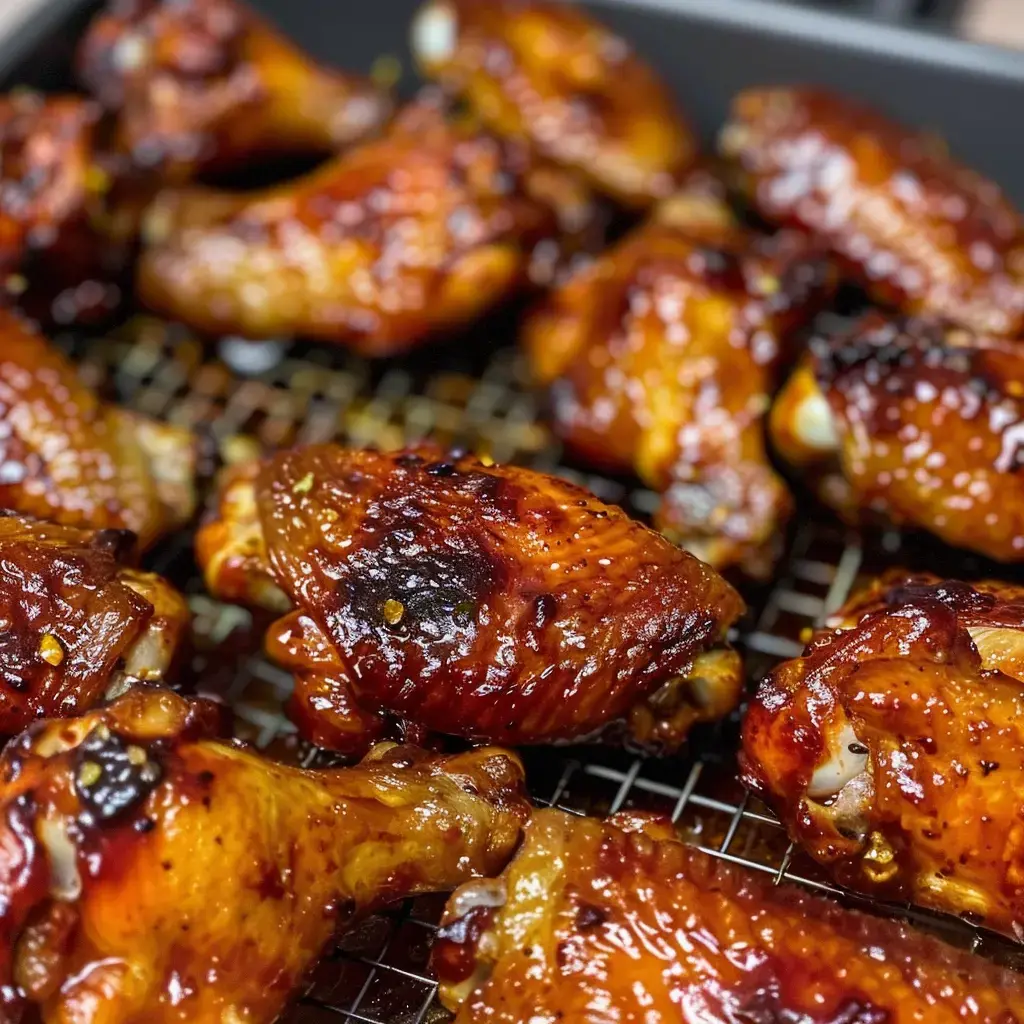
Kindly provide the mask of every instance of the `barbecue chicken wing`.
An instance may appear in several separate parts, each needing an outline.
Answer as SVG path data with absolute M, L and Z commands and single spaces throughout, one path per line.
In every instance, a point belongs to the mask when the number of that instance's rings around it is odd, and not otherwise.
M 13 514 L 0 515 L 0 736 L 11 736 L 39 718 L 73 715 L 138 681 L 159 682 L 166 677 L 183 633 L 188 629 L 189 613 L 184 598 L 159 576 L 139 571 L 130 565 L 133 536 L 122 530 L 86 531 L 71 527 L 46 524 Z
M 872 312 L 838 336 L 813 341 L 809 352 L 777 398 L 770 416 L 771 437 L 780 454 L 807 475 L 823 499 L 850 521 L 878 519 L 929 530 L 948 543 L 974 550 L 1002 562 L 1024 561 L 1024 349 L 1017 341 L 983 336 L 921 320 L 889 319 Z
M 514 755 L 493 748 L 433 759 L 412 747 L 379 747 L 359 767 L 315 772 L 286 767 L 212 736 L 209 709 L 168 692 L 134 690 L 104 709 L 29 732 L 9 746 L 0 760 L 0 1008 L 6 1021 L 36 1012 L 43 1024 L 231 1024 L 271 1024 L 333 934 L 359 916 L 394 899 L 426 891 L 443 890 L 503 867 L 518 841 L 529 807 L 522 795 L 522 769 Z
M 487 125 L 504 138 L 526 140 L 538 153 L 564 167 L 578 171 L 601 190 L 631 206 L 643 207 L 671 193 L 678 177 L 696 158 L 696 139 L 666 88 L 624 42 L 576 7 L 533 0 L 428 0 L 414 21 L 411 43 L 414 55 L 426 76 L 437 79 L 445 90 L 466 98 Z
M 223 172 L 264 156 L 328 153 L 369 134 L 382 126 L 390 113 L 390 99 L 364 79 L 318 65 L 247 8 L 234 0 L 113 0 L 91 25 L 79 52 L 79 74 L 84 83 L 115 118 L 114 145 L 136 169 L 157 171 L 162 179 L 182 181 L 202 172 Z
M 739 180 L 758 212 L 770 221 L 804 228 L 822 237 L 876 300 L 897 306 L 905 312 L 936 314 L 978 331 L 1015 336 L 1024 328 L 1024 239 L 1020 215 L 996 185 L 950 159 L 940 141 L 902 128 L 855 102 L 813 89 L 769 88 L 742 92 L 734 102 L 731 119 L 721 134 L 721 151 L 738 165 Z
M 655 521 L 665 533 L 718 569 L 738 564 L 751 576 L 767 575 L 779 551 L 792 504 L 786 487 L 768 462 L 762 426 L 787 336 L 819 306 L 829 280 L 826 260 L 793 231 L 769 239 L 739 228 L 722 197 L 715 194 L 704 176 L 660 207 L 652 219 L 568 281 L 526 322 L 523 337 L 535 381 L 550 387 L 555 431 L 578 457 L 614 472 L 634 472 L 664 496 Z
M 544 809 L 533 817 L 516 857 L 499 879 L 467 883 L 451 897 L 433 953 L 443 1003 L 457 1013 L 456 1024 L 541 1022 L 676 1021 L 698 1024 L 798 1024 L 1003 1024 L 1024 1019 L 1024 979 L 889 920 L 871 918 L 717 860 L 678 841 L 667 818 L 619 815 L 605 822 Z
M 848 887 L 984 919 L 986 925 L 1021 937 L 1024 928 L 1024 587 L 992 582 L 969 584 L 894 572 L 857 597 L 812 638 L 803 656 L 780 665 L 762 684 L 745 722 L 743 744 L 745 781 L 777 809 L 793 838 Z
M 204 331 L 255 337 L 302 335 L 348 345 L 365 355 L 384 356 L 408 349 L 434 332 L 472 320 L 515 292 L 527 280 L 532 245 L 555 230 L 553 211 L 517 187 L 504 145 L 462 123 L 449 123 L 437 108 L 415 103 L 382 139 L 362 145 L 300 179 L 256 195 L 205 191 L 167 192 L 149 215 L 146 232 L 149 243 L 139 266 L 138 286 L 143 301 Z
M 295 609 L 270 631 L 269 653 L 296 673 L 295 718 L 320 745 L 358 751 L 386 712 L 431 730 L 486 741 L 518 744 L 590 738 L 624 724 L 633 742 L 657 748 L 677 748 L 694 722 L 719 717 L 736 706 L 741 678 L 738 656 L 723 644 L 726 632 L 742 610 L 742 600 L 713 570 L 583 489 L 525 468 L 495 466 L 466 456 L 447 458 L 434 447 L 386 454 L 323 445 L 287 452 L 237 470 L 221 492 L 220 506 L 198 535 L 197 552 L 210 589 L 221 598 Z
M 195 502 L 193 483 L 196 453 L 190 434 L 105 403 L 78 380 L 72 364 L 43 338 L 10 313 L 0 310 L 0 507 L 74 526 L 133 530 L 144 548 L 191 517 Z

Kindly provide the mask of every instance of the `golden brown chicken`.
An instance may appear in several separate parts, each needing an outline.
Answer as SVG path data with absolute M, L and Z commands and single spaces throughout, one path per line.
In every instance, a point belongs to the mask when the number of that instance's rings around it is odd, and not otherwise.
M 967 583 L 893 571 L 855 598 L 812 638 L 802 657 L 782 664 L 762 683 L 744 724 L 744 777 L 779 813 L 793 838 L 847 887 L 982 919 L 987 926 L 1022 937 L 1024 927 L 1024 587 L 995 582 Z
M 0 736 L 10 736 L 42 717 L 68 716 L 88 709 L 106 696 L 118 694 L 135 682 L 159 682 L 167 678 L 179 643 L 189 624 L 189 612 L 183 597 L 161 577 L 132 568 L 133 535 L 122 530 L 89 531 L 47 524 L 9 513 L 0 515 Z
M 323 445 L 285 452 L 237 469 L 221 491 L 219 507 L 197 536 L 197 553 L 211 591 L 221 598 L 293 610 L 269 632 L 268 651 L 297 675 L 293 713 L 301 728 L 320 744 L 355 753 L 384 728 L 381 711 L 434 731 L 492 742 L 520 744 L 589 738 L 617 729 L 642 746 L 678 748 L 694 722 L 717 718 L 735 707 L 742 682 L 738 656 L 723 643 L 728 629 L 742 611 L 742 600 L 713 570 L 583 489 L 529 469 L 497 466 L 466 456 L 448 458 L 432 447 L 389 454 Z
M 233 0 L 112 0 L 106 11 L 97 16 L 82 42 L 78 59 L 80 78 L 115 118 L 114 146 L 138 169 L 158 171 L 161 178 L 182 181 L 202 172 L 222 172 L 263 156 L 328 153 L 379 130 L 390 114 L 390 98 L 364 79 L 318 65 L 244 5 Z
M 891 921 L 868 917 L 717 860 L 678 841 L 668 819 L 620 814 L 605 822 L 544 809 L 535 815 L 515 859 L 499 879 L 467 883 L 452 896 L 433 953 L 443 1003 L 457 1013 L 456 1024 L 542 1022 L 673 1021 L 715 1024 L 1009 1024 L 1024 1020 L 1024 979 Z
M 0 310 L 0 507 L 57 522 L 98 529 L 128 529 L 136 533 L 144 550 L 164 533 L 189 520 L 194 509 L 195 444 L 189 433 L 105 403 L 77 379 L 73 365 L 44 338 L 10 313 Z
M 906 312 L 936 314 L 979 331 L 1016 336 L 1024 327 L 1024 237 L 1020 215 L 996 185 L 951 159 L 939 141 L 893 123 L 859 103 L 815 89 L 782 87 L 750 90 L 739 95 L 720 138 L 720 151 L 737 165 L 741 184 L 759 213 L 771 222 L 804 228 L 824 238 L 854 276 L 877 301 L 892 304 Z
M 236 334 L 251 338 L 302 335 L 345 344 L 366 355 L 387 356 L 411 347 L 437 331 L 470 321 L 508 297 L 527 281 L 532 245 L 555 230 L 552 210 L 517 187 L 506 146 L 462 123 L 449 123 L 438 108 L 420 102 L 407 109 L 383 139 L 362 145 L 303 178 L 258 194 L 233 194 L 199 190 L 165 194 L 149 215 L 138 277 L 140 297 L 153 308 L 207 332 Z
M 979 335 L 918 319 L 889 319 L 871 312 L 834 337 L 817 339 L 778 397 L 770 415 L 770 434 L 780 454 L 805 474 L 823 499 L 850 521 L 880 520 L 929 530 L 948 543 L 973 550 L 1000 561 L 1024 561 L 1024 348 L 1016 341 Z
M 610 472 L 635 472 L 663 497 L 655 522 L 666 534 L 718 569 L 738 564 L 751 576 L 766 576 L 779 552 L 791 506 L 788 490 L 771 466 L 765 449 L 763 423 L 788 335 L 820 306 L 830 283 L 827 261 L 800 234 L 786 231 L 771 239 L 742 229 L 703 175 L 659 208 L 651 220 L 567 282 L 526 321 L 523 338 L 535 382 L 550 388 L 555 431 L 575 455 Z
M 7 1021 L 35 1011 L 44 1024 L 271 1024 L 332 936 L 360 916 L 392 900 L 425 891 L 446 890 L 479 874 L 499 871 L 513 850 L 529 808 L 522 794 L 522 769 L 514 755 L 493 748 L 434 759 L 411 747 L 379 747 L 356 768 L 313 771 L 282 766 L 213 736 L 210 709 L 163 690 L 133 690 L 107 708 L 29 732 L 8 747 L 0 760 L 0 1008 Z
M 598 188 L 630 206 L 642 207 L 673 192 L 677 179 L 696 158 L 696 138 L 665 87 L 624 41 L 571 5 L 528 0 L 427 0 L 414 21 L 411 42 L 413 53 L 424 73 L 450 92 L 465 97 L 487 125 L 502 138 L 526 140 L 540 155 L 581 173 Z

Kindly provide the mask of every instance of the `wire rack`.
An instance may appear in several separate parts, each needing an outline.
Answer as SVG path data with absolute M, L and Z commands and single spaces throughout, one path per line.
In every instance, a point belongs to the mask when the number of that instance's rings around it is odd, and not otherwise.
M 651 511 L 654 496 L 626 481 L 591 475 L 563 462 L 560 449 L 544 427 L 540 399 L 527 388 L 514 347 L 490 344 L 464 340 L 398 364 L 374 365 L 325 348 L 273 346 L 245 350 L 251 363 L 274 363 L 256 373 L 237 372 L 196 340 L 152 321 L 136 321 L 118 336 L 98 340 L 62 339 L 88 379 L 138 411 L 198 430 L 224 445 L 240 434 L 268 447 L 333 439 L 357 445 L 392 446 L 428 436 L 567 476 L 642 517 Z M 605 814 L 629 807 L 671 814 L 683 837 L 714 856 L 882 912 L 905 917 L 950 941 L 1010 966 L 1024 967 L 1023 948 L 955 919 L 899 907 L 872 905 L 835 889 L 813 863 L 793 848 L 768 808 L 744 792 L 735 775 L 736 721 L 727 722 L 698 737 L 687 757 L 651 760 L 600 748 L 554 748 L 525 752 L 534 802 L 576 813 Z M 342 940 L 314 971 L 309 990 L 285 1018 L 289 1024 L 325 1024 L 345 1019 L 373 1024 L 421 1024 L 446 1018 L 427 970 L 428 945 L 445 898 L 415 899 L 369 920 Z M 753 682 L 780 659 L 800 653 L 802 636 L 845 600 L 860 572 L 878 569 L 879 561 L 914 562 L 914 551 L 897 536 L 884 536 L 868 544 L 817 513 L 796 525 L 786 557 L 771 586 L 746 594 L 753 610 L 738 638 Z M 323 760 L 323 754 L 300 743 L 279 711 L 291 679 L 258 653 L 263 624 L 239 608 L 218 603 L 205 594 L 191 555 L 191 536 L 185 532 L 156 552 L 152 567 L 170 576 L 189 596 L 196 620 L 195 677 L 199 688 L 224 694 L 236 709 L 239 732 L 276 755 L 308 764 Z

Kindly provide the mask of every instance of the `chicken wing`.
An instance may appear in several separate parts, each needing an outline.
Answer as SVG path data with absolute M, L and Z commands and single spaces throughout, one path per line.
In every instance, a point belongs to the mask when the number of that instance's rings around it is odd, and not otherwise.
M 436 331 L 471 321 L 526 283 L 533 244 L 555 231 L 553 211 L 518 188 L 505 146 L 465 124 L 448 122 L 441 111 L 425 103 L 409 107 L 384 139 L 364 144 L 303 178 L 262 193 L 242 195 L 204 191 L 166 193 L 149 216 L 137 283 L 141 298 L 153 308 L 207 332 L 262 337 L 302 335 L 345 344 L 366 355 L 390 355 L 412 347 Z
M 1024 237 L 1020 215 L 995 184 L 950 159 L 941 142 L 899 126 L 856 102 L 817 90 L 802 88 L 764 88 L 741 93 L 734 102 L 731 118 L 719 137 L 722 153 L 738 165 L 739 180 L 759 213 L 772 222 L 805 228 L 824 238 L 876 300 L 899 307 L 903 312 L 936 314 L 980 332 L 1016 336 L 1024 327 Z
M 138 681 L 159 682 L 168 676 L 176 650 L 190 620 L 184 598 L 161 577 L 132 568 L 130 557 L 135 539 L 127 531 L 105 530 L 96 532 L 46 524 L 14 514 L 0 515 L 0 736 L 12 736 L 39 718 L 73 715 Z
M 668 819 L 623 814 L 604 822 L 545 809 L 534 816 L 515 859 L 499 879 L 467 883 L 451 897 L 432 955 L 443 1003 L 457 1013 L 456 1024 L 541 1022 L 674 1021 L 708 1024 L 918 1024 L 999 1024 L 1024 1019 L 1024 979 L 889 920 L 871 918 L 717 860 L 678 841 Z
M 269 650 L 297 674 L 296 718 L 321 743 L 350 751 L 366 730 L 349 712 L 377 719 L 381 710 L 435 731 L 486 741 L 518 744 L 589 738 L 625 722 L 630 739 L 643 746 L 677 748 L 694 722 L 720 717 L 734 707 L 742 684 L 738 656 L 724 644 L 725 633 L 743 609 L 740 597 L 713 570 L 581 488 L 525 468 L 499 466 L 429 448 L 386 454 L 323 445 L 287 452 L 237 470 L 222 491 L 219 507 L 197 536 L 197 553 L 211 591 L 220 597 L 296 609 L 270 631 Z
M 0 310 L 0 507 L 74 526 L 133 530 L 145 550 L 164 533 L 190 519 L 194 509 L 195 446 L 190 433 L 106 404 L 78 380 L 73 365 L 40 335 L 10 313 Z
M 286 767 L 214 737 L 207 708 L 165 691 L 134 690 L 104 709 L 34 730 L 8 746 L 0 760 L 0 1007 L 6 1021 L 34 1011 L 43 1024 L 173 1024 L 272 1024 L 335 931 L 388 901 L 425 891 L 450 889 L 476 875 L 500 870 L 514 849 L 527 813 L 521 766 L 512 754 L 490 748 L 433 760 L 414 748 L 379 747 L 357 768 L 316 771 Z
M 260 156 L 328 153 L 370 134 L 384 125 L 391 108 L 389 97 L 366 80 L 318 65 L 237 0 L 112 0 L 90 27 L 79 49 L 78 64 L 81 80 L 115 117 L 114 145 L 138 170 L 157 171 L 162 179 L 180 182 L 202 172 L 223 172 Z
M 777 809 L 793 838 L 847 887 L 983 919 L 986 926 L 1024 936 L 1024 588 L 1008 584 L 947 582 L 931 576 L 893 572 L 856 597 L 811 639 L 802 657 L 782 664 L 763 682 L 744 725 L 744 780 Z
M 889 319 L 872 312 L 836 336 L 814 340 L 807 355 L 775 401 L 770 417 L 770 436 L 781 455 L 805 473 L 823 499 L 849 520 L 879 520 L 926 529 L 948 542 L 1008 563 L 1024 560 L 1024 349 L 1014 340 L 982 336 L 921 319 Z
M 612 472 L 636 472 L 647 485 L 664 494 L 656 523 L 669 536 L 718 569 L 739 564 L 750 576 L 766 576 L 779 552 L 792 503 L 786 487 L 769 463 L 764 443 L 763 420 L 788 335 L 820 305 L 830 280 L 827 259 L 795 231 L 768 238 L 739 228 L 725 202 L 702 178 L 664 204 L 650 221 L 568 281 L 528 319 L 522 335 L 535 381 L 550 388 L 555 431 L 577 456 Z
M 560 165 L 578 171 L 600 189 L 630 206 L 643 207 L 671 193 L 678 177 L 694 160 L 697 148 L 695 137 L 664 85 L 624 42 L 576 7 L 533 0 L 428 0 L 414 21 L 410 46 L 423 72 L 448 91 L 466 97 L 486 124 L 501 137 L 527 140 L 540 154 Z

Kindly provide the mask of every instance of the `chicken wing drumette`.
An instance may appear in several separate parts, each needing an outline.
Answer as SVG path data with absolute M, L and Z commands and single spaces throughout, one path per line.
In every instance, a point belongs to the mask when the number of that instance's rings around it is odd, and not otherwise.
M 284 766 L 214 737 L 212 708 L 157 689 L 133 690 L 104 709 L 35 729 L 8 745 L 0 761 L 0 1008 L 5 1020 L 38 1019 L 44 1024 L 271 1024 L 332 936 L 360 916 L 392 900 L 425 891 L 446 890 L 475 876 L 500 870 L 515 847 L 529 807 L 522 795 L 522 768 L 513 755 L 493 748 L 434 759 L 411 747 L 379 747 L 359 767 L 310 772 Z
M 847 887 L 983 919 L 989 927 L 1024 936 L 1024 588 L 1000 582 L 963 583 L 893 572 L 856 597 L 813 637 L 802 657 L 782 664 L 762 683 L 744 724 L 744 778 L 777 810 L 795 840 Z
M 632 206 L 643 207 L 671 193 L 679 176 L 695 160 L 697 140 L 665 87 L 627 44 L 576 7 L 536 0 L 429 0 L 415 18 L 411 48 L 424 73 L 437 80 L 448 91 L 465 97 L 487 125 L 504 138 L 525 140 L 542 156 L 580 173 L 601 190 Z
M 814 340 L 807 355 L 778 396 L 770 416 L 770 436 L 781 455 L 804 473 L 823 499 L 850 521 L 883 521 L 926 529 L 948 542 L 1008 563 L 1024 559 L 1024 350 L 1018 341 L 972 334 L 919 319 L 890 319 L 872 312 L 838 335 Z
M 524 468 L 495 466 L 469 457 L 447 457 L 433 448 L 386 454 L 324 445 L 278 454 L 258 464 L 240 467 L 222 490 L 218 510 L 200 532 L 196 548 L 211 591 L 222 598 L 294 610 L 269 632 L 269 652 L 296 673 L 295 716 L 301 728 L 322 745 L 357 751 L 383 728 L 382 711 L 431 730 L 486 741 L 519 744 L 590 738 L 623 722 L 635 743 L 671 749 L 679 746 L 693 722 L 720 717 L 736 705 L 740 687 L 739 657 L 723 644 L 726 632 L 743 608 L 740 598 L 713 570 L 578 486 Z
M 81 80 L 115 117 L 114 145 L 136 169 L 157 171 L 162 179 L 182 181 L 201 172 L 223 172 L 260 156 L 328 153 L 380 129 L 391 112 L 388 97 L 364 79 L 321 66 L 279 35 L 273 28 L 237 0 L 112 0 L 106 11 L 97 16 L 81 44 L 78 61 Z
M 43 523 L 13 514 L 0 516 L 0 736 L 11 736 L 39 718 L 73 715 L 138 681 L 158 682 L 167 678 L 180 639 L 188 627 L 189 613 L 184 598 L 161 577 L 132 568 L 133 535 L 122 530 L 89 531 Z
M 128 529 L 137 534 L 142 548 L 147 548 L 165 532 L 189 520 L 194 509 L 195 444 L 189 433 L 104 403 L 78 379 L 71 363 L 45 339 L 12 314 L 0 310 L 0 507 L 65 524 L 102 529 Z
M 783 232 L 771 239 L 742 229 L 704 174 L 659 208 L 646 224 L 568 281 L 527 320 L 523 336 L 535 381 L 551 388 L 554 430 L 576 455 L 611 472 L 634 472 L 664 496 L 655 521 L 664 532 L 718 569 L 737 564 L 756 577 L 770 572 L 792 504 L 787 489 L 768 461 L 762 426 L 788 335 L 820 305 L 830 279 L 826 260 L 799 233 Z
M 740 182 L 758 212 L 771 222 L 799 226 L 823 237 L 876 300 L 898 306 L 903 312 L 936 314 L 979 331 L 1016 336 L 1024 327 L 1024 236 L 1020 214 L 994 184 L 951 159 L 939 141 L 905 129 L 856 102 L 817 90 L 804 88 L 764 88 L 741 93 L 733 103 L 732 117 L 719 138 L 722 153 L 737 164 Z
M 456 1012 L 456 1024 L 519 1024 L 523 1021 L 676 1021 L 706 1024 L 918 1024 L 994 1024 L 1024 1019 L 1024 980 L 892 921 L 869 917 L 723 862 L 679 842 L 667 819 L 621 815 L 604 822 L 544 809 L 535 815 L 515 859 L 499 879 L 467 883 L 451 897 L 433 953 L 443 1003 Z

